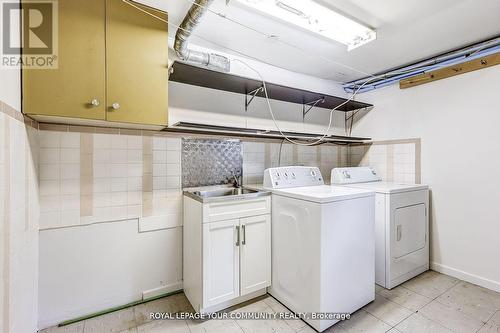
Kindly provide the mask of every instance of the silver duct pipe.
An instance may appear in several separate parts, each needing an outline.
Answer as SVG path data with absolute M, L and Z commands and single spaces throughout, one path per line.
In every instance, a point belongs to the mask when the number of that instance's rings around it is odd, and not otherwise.
M 208 7 L 214 0 L 195 0 L 195 3 L 192 5 L 184 19 L 177 30 L 174 43 L 174 49 L 180 59 L 184 61 L 202 65 L 226 72 L 230 72 L 230 61 L 227 57 L 217 54 L 211 54 L 206 52 L 202 52 L 190 49 L 188 44 L 188 40 L 193 30 L 199 24 L 200 20 L 207 10 Z

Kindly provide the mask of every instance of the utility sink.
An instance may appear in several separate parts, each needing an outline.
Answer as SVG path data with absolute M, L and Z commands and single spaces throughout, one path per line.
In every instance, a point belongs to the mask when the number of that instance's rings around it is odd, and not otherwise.
M 233 187 L 213 188 L 214 187 L 204 190 L 205 189 L 188 190 L 184 191 L 184 195 L 188 196 L 198 201 L 203 202 L 224 201 L 242 199 L 248 199 L 268 195 L 270 195 L 270 193 L 266 191 L 260 191 L 242 187 Z

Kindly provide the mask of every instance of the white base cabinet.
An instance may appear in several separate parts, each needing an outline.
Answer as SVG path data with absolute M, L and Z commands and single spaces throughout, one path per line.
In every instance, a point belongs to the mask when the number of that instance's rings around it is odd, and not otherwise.
M 201 313 L 205 313 L 217 311 L 266 293 L 266 289 L 271 283 L 271 230 L 270 197 L 263 197 L 238 201 L 234 201 L 211 203 L 201 203 L 184 195 L 183 272 L 183 282 L 184 292 L 195 310 Z

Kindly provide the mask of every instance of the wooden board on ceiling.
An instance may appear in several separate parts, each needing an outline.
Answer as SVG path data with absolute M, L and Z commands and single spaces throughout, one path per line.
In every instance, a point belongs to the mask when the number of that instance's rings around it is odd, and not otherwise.
M 500 53 L 496 53 L 491 55 L 469 61 L 460 64 L 447 67 L 411 77 L 400 81 L 400 89 L 404 89 L 428 83 L 458 75 L 493 66 L 500 64 Z

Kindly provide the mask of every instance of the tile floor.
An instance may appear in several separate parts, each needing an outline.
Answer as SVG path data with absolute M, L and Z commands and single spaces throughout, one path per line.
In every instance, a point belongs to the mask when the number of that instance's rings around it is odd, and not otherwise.
M 376 300 L 351 316 L 350 320 L 340 322 L 325 332 L 361 332 L 388 332 L 392 333 L 405 332 L 417 333 L 426 332 L 438 333 L 443 332 L 460 332 L 500 333 L 500 293 L 495 292 L 433 271 L 429 271 L 391 290 L 376 287 Z M 211 320 L 202 322 L 187 320 L 161 320 L 153 321 L 149 319 L 149 312 L 172 312 L 193 311 L 183 293 L 168 297 L 60 328 L 50 328 L 40 332 L 47 333 L 106 333 L 110 332 L 151 333 L 283 333 L 314 333 L 315 331 L 300 320 Z M 264 296 L 256 301 L 247 303 L 231 311 L 262 312 L 289 312 L 285 307 L 270 296 Z

